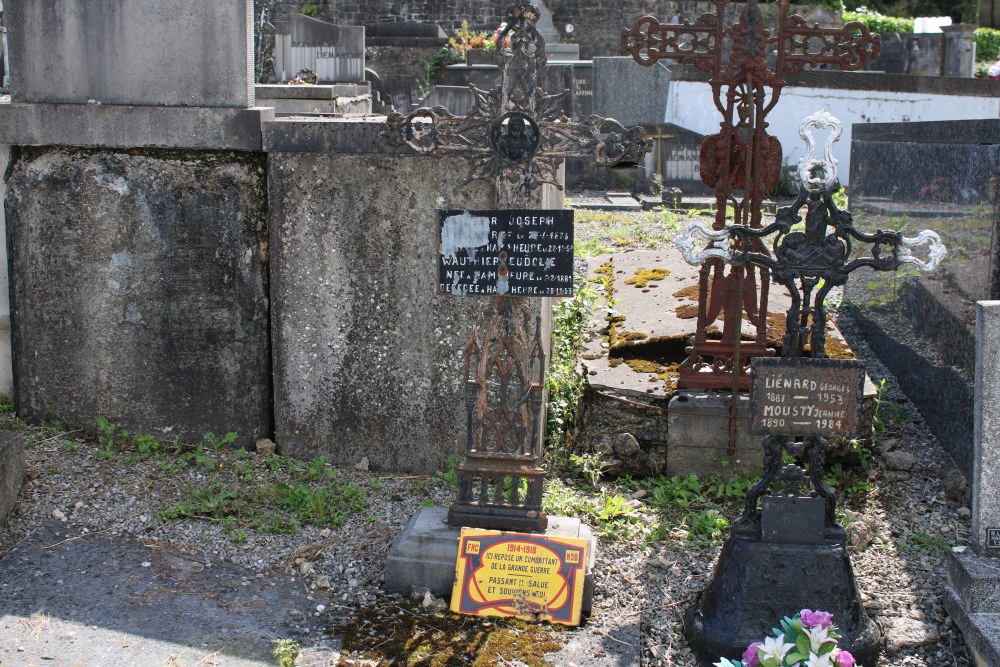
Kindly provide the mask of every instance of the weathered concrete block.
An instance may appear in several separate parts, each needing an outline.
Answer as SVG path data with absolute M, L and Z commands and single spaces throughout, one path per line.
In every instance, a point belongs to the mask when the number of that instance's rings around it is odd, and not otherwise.
M 72 104 L 98 103 L 123 105 L 239 107 L 253 106 L 253 0 L 115 0 L 99 3 L 88 0 L 47 0 L 43 2 L 14 2 L 6 7 L 11 67 L 11 93 L 13 102 L 42 102 Z
M 265 165 L 262 155 L 245 153 L 125 152 L 26 148 L 15 162 L 8 183 L 6 210 L 11 252 L 16 404 L 19 416 L 32 420 L 56 418 L 93 431 L 97 416 L 104 416 L 135 432 L 148 432 L 167 438 L 199 439 L 206 432 L 237 431 L 245 444 L 271 433 Z
M 748 428 L 749 398 L 745 394 L 740 396 L 737 408 L 735 453 L 731 455 L 727 453 L 730 423 L 730 395 L 717 392 L 697 392 L 681 390 L 672 398 L 668 407 L 667 451 L 666 474 L 686 476 L 693 473 L 702 476 L 714 474 L 731 474 L 737 471 L 752 472 L 760 469 L 763 462 L 762 436 L 752 435 Z
M 278 121 L 264 134 L 269 160 L 273 348 L 276 441 L 284 452 L 306 458 L 325 455 L 337 465 L 354 465 L 366 457 L 375 470 L 429 473 L 442 468 L 449 455 L 464 453 L 466 438 L 464 391 L 464 352 L 474 320 L 487 304 L 483 297 L 438 294 L 439 209 L 487 209 L 495 207 L 493 182 L 462 183 L 470 170 L 462 158 L 443 159 L 393 154 L 398 150 L 380 136 L 383 123 L 348 119 L 342 121 Z M 561 209 L 562 200 L 551 191 L 536 206 Z M 533 299 L 534 307 L 548 311 L 546 300 Z M 371 154 L 345 154 L 370 148 Z
M 661 124 L 665 122 L 666 108 L 670 83 L 672 79 L 671 69 L 660 63 L 650 67 L 637 67 L 632 57 L 623 57 L 602 57 L 594 59 L 593 74 L 593 113 L 617 120 L 627 126 L 646 124 Z
M 374 469 L 428 472 L 439 469 L 449 455 L 465 451 L 465 427 L 463 350 L 474 318 L 485 303 L 479 298 L 437 294 L 437 270 L 439 237 L 438 208 L 491 208 L 492 188 L 481 182 L 463 187 L 465 166 L 427 158 L 291 154 L 270 155 L 273 322 L 276 440 L 284 452 L 304 457 L 327 455 L 337 464 L 352 465 L 367 457 Z M 369 187 L 375 178 L 381 187 Z
M 21 433 L 3 432 L 0 435 L 0 520 L 6 517 L 16 503 L 23 482 L 25 470 L 25 462 L 24 439 Z
M 36 104 L 0 104 L 0 142 L 15 145 L 53 146 L 58 145 L 112 148 L 159 148 L 260 151 L 262 144 L 262 124 L 274 118 L 274 109 L 268 108 L 226 109 L 199 107 L 174 107 Z

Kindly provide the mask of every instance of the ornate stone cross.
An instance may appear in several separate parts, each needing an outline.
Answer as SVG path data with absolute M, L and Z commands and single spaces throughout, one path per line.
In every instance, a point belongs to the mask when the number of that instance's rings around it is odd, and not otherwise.
M 498 208 L 529 208 L 532 195 L 542 183 L 560 187 L 557 171 L 566 157 L 584 158 L 609 167 L 624 159 L 635 160 L 650 149 L 650 142 L 641 128 L 625 128 L 614 120 L 591 116 L 581 123 L 569 122 L 561 112 L 563 95 L 549 95 L 537 85 L 546 62 L 544 40 L 536 27 L 541 11 L 529 2 L 521 1 L 506 8 L 506 27 L 497 38 L 495 56 L 500 72 L 500 85 L 487 92 L 471 86 L 476 102 L 468 116 L 455 116 L 442 107 L 418 109 L 408 115 L 395 114 L 387 120 L 386 136 L 395 143 L 405 143 L 417 152 L 441 158 L 454 155 L 465 158 L 471 166 L 467 182 L 478 179 L 495 179 Z M 532 334 L 531 309 L 526 297 L 494 296 L 476 326 L 465 352 L 466 401 L 468 440 L 465 462 L 459 465 L 457 497 L 448 514 L 451 524 L 494 529 L 541 531 L 548 525 L 541 506 L 544 471 L 539 465 L 541 453 L 541 414 L 545 360 L 538 318 Z
M 639 20 L 632 29 L 622 32 L 622 49 L 645 67 L 664 60 L 690 65 L 707 74 L 722 121 L 719 133 L 705 138 L 701 148 L 701 178 L 715 192 L 717 209 L 714 228 L 720 231 L 729 223 L 760 229 L 765 190 L 779 182 L 782 165 L 782 149 L 777 139 L 767 133 L 767 116 L 778 101 L 786 77 L 810 66 L 822 65 L 856 71 L 879 52 L 879 42 L 861 23 L 849 23 L 841 29 L 811 26 L 798 15 L 788 15 L 789 0 L 777 0 L 777 32 L 769 31 L 757 0 L 748 0 L 737 24 L 725 26 L 723 14 L 731 0 L 716 0 L 716 12 L 704 14 L 693 22 L 666 25 L 650 15 Z M 752 357 L 773 355 L 766 342 L 769 268 L 760 262 L 728 266 L 714 258 L 701 268 L 698 318 L 694 342 L 680 368 L 679 386 L 694 389 L 746 389 L 749 385 L 749 365 Z M 757 330 L 752 341 L 741 341 L 741 326 L 744 315 Z M 744 250 L 767 254 L 755 237 L 746 237 Z M 710 328 L 721 316 L 724 320 L 720 337 L 710 333 Z

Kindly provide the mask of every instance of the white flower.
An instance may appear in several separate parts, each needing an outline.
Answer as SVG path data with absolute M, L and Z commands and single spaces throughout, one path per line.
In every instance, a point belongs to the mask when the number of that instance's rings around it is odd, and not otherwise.
M 831 661 L 832 653 L 828 653 L 822 656 L 818 656 L 814 653 L 810 653 L 809 657 L 805 664 L 805 667 L 835 667 Z
M 825 628 L 817 626 L 811 628 L 802 628 L 803 632 L 810 638 L 810 649 L 813 654 L 818 653 L 824 644 L 832 640 L 829 637 L 829 627 Z
M 763 658 L 773 657 L 777 659 L 779 663 L 783 660 L 785 656 L 794 646 L 794 644 L 784 643 L 784 634 L 780 634 L 775 638 L 765 638 L 759 650 L 763 652 Z

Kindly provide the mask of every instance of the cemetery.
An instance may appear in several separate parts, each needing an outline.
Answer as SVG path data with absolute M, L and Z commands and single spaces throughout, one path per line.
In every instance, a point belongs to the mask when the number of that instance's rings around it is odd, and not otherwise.
M 1000 250 L 1000 82 L 984 75 L 999 43 L 996 2 L 964 2 L 951 16 L 896 19 L 838 2 L 489 0 L 427 2 L 118 0 L 0 3 L 0 633 L 0 665 L 445 666 L 1000 667 Z

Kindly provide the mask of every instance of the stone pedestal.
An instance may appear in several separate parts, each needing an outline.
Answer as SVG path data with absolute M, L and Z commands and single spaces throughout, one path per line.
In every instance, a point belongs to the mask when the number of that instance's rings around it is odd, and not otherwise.
M 453 590 L 460 532 L 460 528 L 447 524 L 448 509 L 439 507 L 421 508 L 412 519 L 392 548 L 387 559 L 385 585 L 387 591 L 408 595 L 415 589 L 427 588 L 436 596 L 449 599 Z M 597 540 L 589 526 L 574 517 L 550 516 L 545 536 L 581 538 L 589 540 L 590 546 L 584 586 L 582 611 L 584 615 L 589 615 L 592 605 L 594 586 L 593 568 L 596 556 Z
M 1000 301 L 979 301 L 977 305 L 974 442 L 971 488 L 972 496 L 972 549 L 959 547 L 950 554 L 948 566 L 949 589 L 944 601 L 949 614 L 961 630 L 971 651 L 980 665 L 1000 665 L 1000 340 Z
M 759 538 L 733 534 L 724 545 L 712 580 L 697 602 L 684 616 L 685 634 L 692 649 L 705 667 L 723 657 L 737 659 L 751 642 L 763 640 L 784 616 L 791 616 L 805 608 L 830 612 L 843 638 L 838 642 L 842 649 L 849 650 L 863 667 L 874 667 L 878 661 L 881 639 L 878 629 L 865 615 L 857 589 L 846 545 L 842 540 L 826 540 L 819 544 L 800 544 L 765 542 Z

